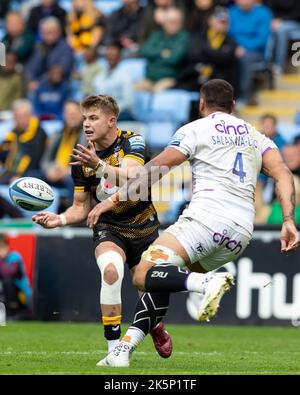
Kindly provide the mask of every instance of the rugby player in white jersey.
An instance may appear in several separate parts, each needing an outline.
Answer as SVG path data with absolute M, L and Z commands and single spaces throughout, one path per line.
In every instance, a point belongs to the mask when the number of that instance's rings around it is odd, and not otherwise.
M 228 262 L 237 259 L 243 252 L 252 236 L 255 213 L 254 202 L 257 177 L 261 171 L 274 178 L 277 196 L 282 208 L 281 252 L 288 252 L 298 248 L 299 238 L 294 222 L 295 193 L 293 177 L 283 160 L 275 144 L 269 139 L 243 120 L 231 115 L 234 106 L 233 89 L 227 81 L 214 79 L 204 84 L 201 90 L 200 111 L 203 117 L 182 127 L 176 132 L 167 148 L 145 166 L 146 176 L 156 167 L 166 166 L 170 169 L 188 160 L 192 168 L 193 182 L 193 190 L 191 202 L 175 224 L 166 229 L 148 250 L 143 254 L 142 259 L 136 269 L 133 280 L 138 290 L 166 294 L 173 292 L 188 291 L 203 293 L 198 313 L 199 320 L 206 320 L 215 315 L 224 292 L 228 290 L 233 282 L 232 276 L 228 273 L 217 273 L 211 272 Z M 109 355 L 97 364 L 101 366 L 129 366 L 129 359 L 133 351 L 145 336 L 135 325 L 143 309 L 143 303 L 136 311 L 134 321 L 119 344 Z M 90 227 L 96 222 L 101 214 L 116 205 L 144 182 L 143 176 L 129 180 L 126 192 L 123 188 L 109 199 L 97 205 L 89 214 L 88 220 Z M 185 266 L 190 270 L 184 271 Z

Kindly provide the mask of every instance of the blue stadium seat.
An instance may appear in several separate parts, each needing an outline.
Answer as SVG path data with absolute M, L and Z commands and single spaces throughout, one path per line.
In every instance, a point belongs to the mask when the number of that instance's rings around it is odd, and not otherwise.
M 0 41 L 4 38 L 5 34 L 5 29 L 4 25 L 1 25 L 0 23 Z
M 72 8 L 72 0 L 59 0 L 59 2 L 58 2 L 60 7 L 63 8 L 68 14 L 71 10 Z
M 135 83 L 144 79 L 145 78 L 146 68 L 146 60 L 143 58 L 128 58 L 130 59 L 125 59 L 120 62 L 119 67 L 130 75 L 132 81 Z
M 139 134 L 143 137 L 146 138 L 147 125 L 146 124 L 142 122 L 132 121 L 121 121 L 117 123 L 118 128 L 125 131 L 126 130 L 127 130 L 138 133 Z
M 0 121 L 0 143 L 2 142 L 6 134 L 13 128 L 14 122 L 13 120 L 7 120 L 3 121 Z
M 149 119 L 152 121 L 165 121 L 174 122 L 179 124 L 186 123 L 189 119 L 190 112 L 191 106 L 191 96 L 189 92 L 182 90 L 176 89 L 172 89 L 153 94 L 153 97 Z
M 150 108 L 153 94 L 147 91 L 137 91 L 135 92 L 134 93 L 134 99 L 133 114 L 136 120 L 143 122 L 147 122 L 149 120 Z
M 296 41 L 300 40 L 300 29 L 297 29 L 293 30 L 293 31 L 289 33 L 289 37 L 291 40 L 295 40 Z
M 115 11 L 122 7 L 122 1 L 120 0 L 96 0 L 95 2 L 94 0 L 94 5 L 100 10 L 101 10 L 104 15 L 108 16 L 114 12 Z
M 57 132 L 58 132 L 61 130 L 62 130 L 64 124 L 63 121 L 59 120 L 49 120 L 45 121 L 42 121 L 41 123 L 41 127 L 45 130 L 46 134 L 50 137 Z
M 280 122 L 277 127 L 277 129 L 279 133 L 285 140 L 288 144 L 292 144 L 296 136 L 300 135 L 300 125 L 295 124 L 291 123 L 286 123 Z
M 161 150 L 166 147 L 175 131 L 177 130 L 178 124 L 171 122 L 148 122 L 146 129 L 146 142 L 149 148 L 153 150 Z

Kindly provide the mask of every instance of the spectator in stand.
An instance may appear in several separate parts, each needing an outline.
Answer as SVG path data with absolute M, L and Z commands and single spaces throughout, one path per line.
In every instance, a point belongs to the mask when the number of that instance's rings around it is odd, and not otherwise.
M 63 118 L 62 110 L 65 102 L 70 95 L 69 82 L 64 79 L 64 71 L 61 65 L 53 65 L 48 71 L 46 76 L 42 79 L 40 84 L 37 90 L 35 91 L 33 105 L 34 103 L 34 112 L 37 117 L 41 120 L 53 120 L 55 119 L 62 120 Z
M 0 236 L 0 282 L 2 285 L 0 295 L 0 301 L 4 302 L 6 309 L 7 316 L 11 318 L 25 319 L 30 317 L 32 305 L 32 290 L 30 286 L 29 281 L 26 275 L 24 262 L 20 254 L 10 248 L 8 238 L 2 234 Z
M 194 2 L 190 12 L 187 19 L 187 30 L 192 33 L 197 33 L 199 32 L 204 33 L 208 28 L 208 19 L 212 14 L 214 10 L 214 0 L 194 0 Z
M 118 103 L 120 109 L 120 113 L 118 117 L 118 121 L 129 120 L 135 120 L 132 114 L 133 104 L 133 98 L 134 94 L 133 89 L 133 84 L 130 76 L 127 71 L 126 71 L 120 67 L 121 54 L 122 48 L 119 43 L 113 43 L 106 46 L 105 53 L 107 63 L 95 78 L 93 82 L 93 92 L 95 95 L 102 94 L 112 96 Z
M 257 183 L 256 195 L 255 202 L 257 214 L 257 222 L 262 224 L 265 220 L 265 206 L 271 204 L 275 198 L 275 189 L 274 180 L 261 173 L 259 176 Z M 286 145 L 286 141 L 284 139 L 277 130 L 277 126 L 278 122 L 276 117 L 272 114 L 266 113 L 260 119 L 260 131 L 273 141 L 274 141 L 278 148 L 282 151 Z
M 149 37 L 152 32 L 160 28 L 162 29 L 162 26 L 165 19 L 166 13 L 171 7 L 179 6 L 179 1 L 173 0 L 154 0 L 153 4 L 148 4 L 145 10 L 141 24 L 139 35 L 139 40 L 140 44 L 144 43 L 147 38 Z
M 41 127 L 38 119 L 32 115 L 32 106 L 29 100 L 25 99 L 20 99 L 13 103 L 13 113 L 15 125 L 12 131 L 8 132 L 0 146 L 0 161 L 1 167 L 0 184 L 9 184 L 17 178 L 24 176 L 35 176 L 40 178 L 40 163 L 45 150 L 47 137 L 45 132 Z
M 40 83 L 41 79 L 45 77 L 50 68 L 55 65 L 60 65 L 64 71 L 64 78 L 68 80 L 73 68 L 74 58 L 73 53 L 71 48 L 62 35 L 62 32 L 59 20 L 54 17 L 45 18 L 41 23 L 41 32 L 42 40 L 36 47 L 32 56 L 26 66 L 25 72 L 28 82 L 28 90 L 33 91 L 37 89 Z
M 124 56 L 131 55 L 136 53 L 138 49 L 138 40 L 144 13 L 144 8 L 139 5 L 139 0 L 123 0 L 123 6 L 118 10 L 112 13 L 108 20 L 106 33 L 105 36 L 105 43 L 115 42 L 120 44 L 124 50 L 123 52 Z
M 208 29 L 202 32 L 196 32 L 191 35 L 191 39 L 189 43 L 187 55 L 185 58 L 185 67 L 183 67 L 178 79 L 177 88 L 193 91 L 198 91 L 203 83 L 207 80 L 213 78 L 217 78 L 224 79 L 234 85 L 236 85 L 235 81 L 236 71 L 236 56 L 235 58 L 236 45 L 234 41 L 228 36 L 229 16 L 226 8 L 217 6 L 212 14 L 208 19 Z
M 78 71 L 76 76 L 81 82 L 81 89 L 83 97 L 91 95 L 93 91 L 93 82 L 96 76 L 102 71 L 102 67 L 99 63 L 98 58 L 98 52 L 96 48 L 92 47 L 86 47 L 83 53 L 84 60 L 83 64 Z
M 39 28 L 40 22 L 44 19 L 52 16 L 59 20 L 62 31 L 65 35 L 66 15 L 66 11 L 62 8 L 58 4 L 57 0 L 41 0 L 41 4 L 32 8 L 28 17 L 27 26 L 34 34 L 37 38 L 39 35 Z
M 0 112 L 5 111 L 11 110 L 11 107 L 14 101 L 24 96 L 24 91 L 23 76 L 22 72 L 18 69 L 17 64 L 17 57 L 15 53 L 11 52 L 6 52 L 6 66 L 0 68 L 0 84 L 1 88 L 0 93 Z M 0 118 L 1 120 L 1 113 Z
M 135 90 L 146 90 L 156 92 L 174 87 L 179 74 L 180 68 L 183 62 L 189 40 L 189 35 L 184 29 L 184 17 L 182 11 L 177 8 L 170 8 L 166 14 L 165 20 L 163 24 L 163 30 L 159 29 L 153 32 L 140 49 L 141 56 L 145 57 L 147 61 L 146 75 L 146 79 L 139 82 L 135 85 Z
M 288 46 L 290 38 L 290 34 L 293 33 L 298 32 L 298 39 L 300 39 L 300 4 L 299 0 L 268 0 L 267 3 L 274 15 L 274 19 L 272 21 L 271 27 L 273 39 L 273 50 L 275 51 L 274 58 L 274 70 L 276 74 L 281 74 L 284 68 L 289 50 Z
M 72 11 L 68 14 L 67 27 L 67 34 L 69 43 L 75 52 L 80 53 L 87 47 L 98 47 L 101 43 L 103 38 L 105 25 L 105 20 L 104 16 L 99 9 L 96 8 L 91 0 L 73 0 L 72 5 Z
M 278 121 L 276 117 L 272 114 L 266 113 L 261 116 L 260 121 L 261 125 L 260 129 L 262 133 L 275 142 L 275 143 L 281 151 L 286 143 L 285 139 L 281 136 L 277 129 L 278 125 Z
M 82 118 L 79 103 L 68 99 L 64 106 L 64 126 L 62 130 L 51 137 L 46 153 L 43 159 L 42 167 L 44 178 L 50 185 L 59 188 L 65 188 L 69 191 L 67 196 L 69 205 L 73 203 L 73 192 L 74 188 L 69 164 L 72 151 L 76 144 L 86 145 L 86 141 L 82 131 Z
M 238 96 L 240 105 L 251 104 L 252 97 L 253 83 L 256 63 L 264 60 L 266 46 L 270 33 L 270 29 L 272 14 L 269 8 L 260 4 L 256 4 L 258 0 L 235 0 L 235 4 L 229 8 L 230 16 L 230 26 L 229 33 L 232 38 L 238 45 L 236 52 L 238 58 L 239 68 L 239 94 Z
M 33 34 L 25 27 L 25 23 L 21 14 L 17 11 L 13 11 L 8 13 L 5 20 L 6 33 L 2 41 L 6 47 L 6 51 L 15 52 L 17 56 L 17 61 L 23 63 L 29 58 L 33 50 L 34 40 Z

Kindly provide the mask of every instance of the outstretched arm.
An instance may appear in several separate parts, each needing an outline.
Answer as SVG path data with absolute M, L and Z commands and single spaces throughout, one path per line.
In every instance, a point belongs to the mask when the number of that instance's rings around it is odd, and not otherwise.
M 284 162 L 280 152 L 276 149 L 270 149 L 263 157 L 262 170 L 266 175 L 274 178 L 276 195 L 281 205 L 283 221 L 281 233 L 281 252 L 287 252 L 296 249 L 299 243 L 299 235 L 294 223 L 295 197 L 295 187 L 292 173 Z
M 101 214 L 109 211 L 122 201 L 132 200 L 136 200 L 140 198 L 148 198 L 148 189 L 156 182 L 166 174 L 173 168 L 181 164 L 187 160 L 186 156 L 178 150 L 169 146 L 161 153 L 155 157 L 144 166 L 136 169 L 136 174 L 131 177 L 126 184 L 121 187 L 116 193 L 96 206 L 90 214 L 88 218 L 88 226 L 91 227 L 97 222 Z
M 32 219 L 35 222 L 45 228 L 54 228 L 63 226 L 67 225 L 78 224 L 82 223 L 86 218 L 91 208 L 91 197 L 90 192 L 74 192 L 74 201 L 71 207 L 70 207 L 63 213 L 59 215 L 55 213 L 44 211 L 46 212 L 41 212 L 33 216 Z

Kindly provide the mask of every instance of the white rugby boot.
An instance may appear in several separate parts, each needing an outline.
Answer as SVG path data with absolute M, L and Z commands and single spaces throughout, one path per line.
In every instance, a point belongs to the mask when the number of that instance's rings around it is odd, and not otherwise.
M 231 289 L 232 285 L 234 285 L 234 278 L 229 272 L 211 273 L 211 272 L 206 274 L 206 283 L 204 286 L 204 292 L 203 296 L 199 301 L 197 316 L 199 321 L 208 321 L 215 316 L 218 311 L 220 302 L 224 294 Z
M 99 361 L 96 365 L 97 366 L 101 366 L 122 367 L 129 367 L 131 354 L 134 350 L 134 346 L 129 343 L 125 341 L 121 340 L 117 346 L 103 359 Z

